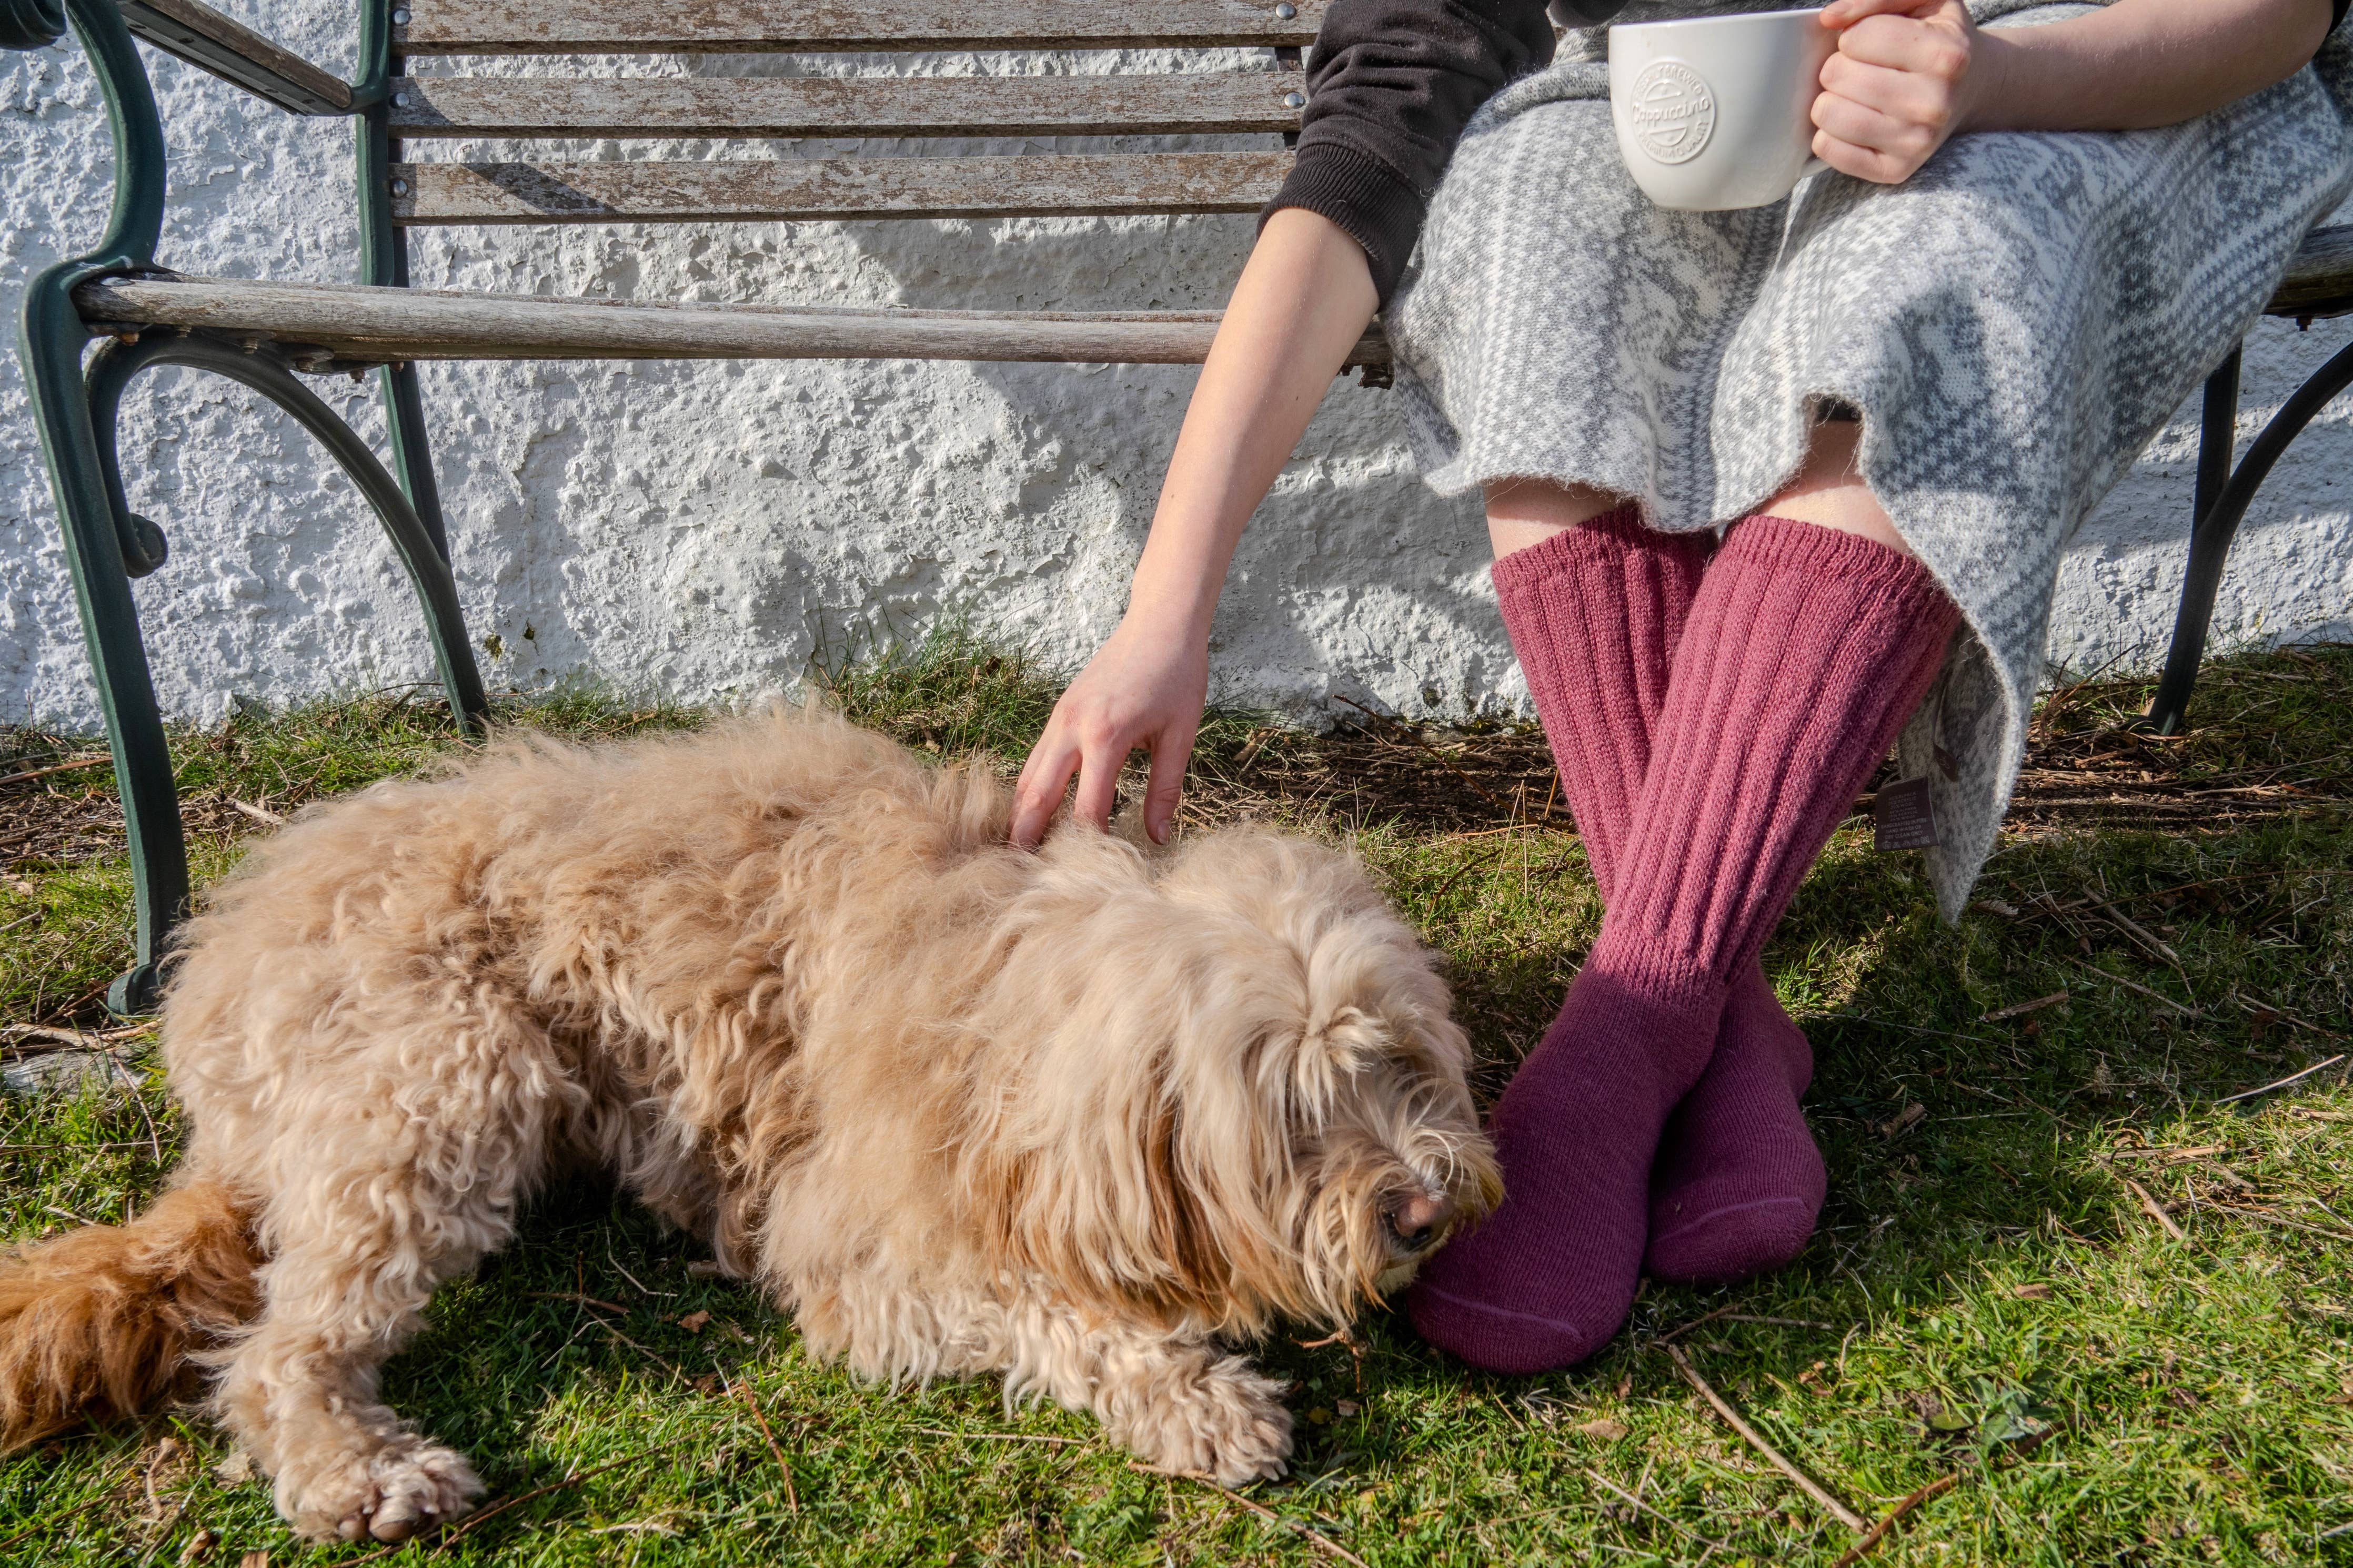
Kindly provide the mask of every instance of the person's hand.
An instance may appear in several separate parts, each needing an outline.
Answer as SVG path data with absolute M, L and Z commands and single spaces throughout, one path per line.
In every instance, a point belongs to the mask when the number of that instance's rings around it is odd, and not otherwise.
M 1141 620 L 1132 611 L 1062 696 L 1024 764 L 1017 787 L 1010 838 L 1025 849 L 1040 842 L 1075 770 L 1080 779 L 1072 815 L 1101 828 L 1107 827 L 1120 772 L 1134 749 L 1148 748 L 1152 759 L 1145 805 L 1145 825 L 1154 842 L 1166 842 L 1208 692 L 1207 640 L 1187 628 Z
M 1965 122 L 1978 83 L 1971 77 L 1978 52 L 1978 30 L 1961 0 L 1834 0 L 1820 12 L 1822 25 L 1839 29 L 1838 48 L 1824 66 L 1810 118 L 1816 126 L 1812 152 L 1834 169 L 1874 183 L 1899 184 L 1912 176 Z

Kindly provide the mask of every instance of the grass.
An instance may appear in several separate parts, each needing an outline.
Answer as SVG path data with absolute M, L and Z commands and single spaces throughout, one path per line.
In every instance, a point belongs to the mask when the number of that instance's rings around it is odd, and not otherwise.
M 1937 921 L 1915 856 L 1873 854 L 1860 826 L 1842 829 L 1766 957 L 1819 1058 L 1810 1106 L 1832 1173 L 1821 1235 L 1793 1268 L 1729 1290 L 1649 1289 L 1621 1338 L 1588 1366 L 1533 1380 L 1478 1376 L 1428 1352 L 1392 1318 L 1362 1324 L 1356 1348 L 1276 1341 L 1262 1359 L 1296 1383 L 1302 1439 L 1293 1477 L 1239 1501 L 1191 1481 L 1137 1472 L 1084 1420 L 1053 1409 L 1005 1413 L 988 1384 L 890 1393 L 812 1363 L 754 1293 L 698 1273 L 696 1248 L 594 1185 L 552 1194 L 517 1247 L 436 1299 L 426 1332 L 390 1369 L 393 1402 L 475 1458 L 506 1510 L 381 1562 L 565 1564 L 1328 1562 L 1331 1547 L 1368 1563 L 1835 1563 L 1855 1539 L 1734 1433 L 1682 1377 L 1671 1344 L 1775 1447 L 1866 1518 L 1952 1476 L 1891 1530 L 1874 1563 L 2353 1563 L 2353 1104 L 2339 1065 L 2253 1100 L 2222 1102 L 2353 1047 L 2353 648 L 2234 658 L 2209 668 L 2187 738 L 2142 741 L 2118 725 L 2147 695 L 2134 681 L 2085 682 L 2047 701 L 2015 825 L 1957 928 Z M 1598 900 L 1524 732 L 1417 732 L 1388 723 L 1319 739 L 1229 713 L 1205 730 L 1191 819 L 1249 811 L 1352 839 L 1451 968 L 1491 1090 L 1541 1029 L 1598 925 Z M 211 1428 L 185 1411 L 0 1458 L 0 1563 L 357 1563 L 375 1549 L 299 1545 Z M 126 956 L 127 882 L 103 768 L 0 790 L 0 1005 L 25 1049 L 101 1024 L 93 997 Z M 217 875 L 266 813 L 450 755 L 445 714 L 413 697 L 367 699 L 175 736 L 201 875 Z M 157 1185 L 178 1133 L 144 1033 L 112 1041 L 132 1074 L 42 1097 L 0 1097 L 0 1219 L 15 1237 L 123 1214 Z M 1018 658 L 953 640 L 828 678 L 849 710 L 935 752 L 1018 756 L 1053 694 Z M 508 707 L 503 719 L 603 737 L 699 721 L 697 713 L 578 696 Z M 86 742 L 20 733 L 5 756 L 76 757 Z

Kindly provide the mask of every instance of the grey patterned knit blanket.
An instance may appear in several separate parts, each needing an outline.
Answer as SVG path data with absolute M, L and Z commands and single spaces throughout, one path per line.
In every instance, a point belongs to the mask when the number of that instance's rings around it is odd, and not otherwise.
M 2170 415 L 2254 322 L 2306 231 L 2340 202 L 2353 175 L 2353 47 L 2333 38 L 2314 66 L 2270 90 L 2177 128 L 2117 134 L 1997 133 L 1957 138 L 1902 187 L 1820 174 L 1775 206 L 1724 215 L 1662 212 L 1634 188 L 1614 147 L 1598 31 L 1571 37 L 1555 66 L 1505 89 L 1473 119 L 1433 203 L 1417 261 L 1388 313 L 1409 429 L 1430 483 L 1447 494 L 1511 477 L 1587 484 L 1640 499 L 1652 525 L 1669 531 L 1719 528 L 1760 508 L 1799 467 L 1816 404 L 1835 397 L 1862 411 L 1862 471 L 1900 531 L 1965 614 L 1942 673 L 1898 745 L 1905 776 L 1928 778 L 1939 841 L 1927 858 L 1943 912 L 1955 919 L 1991 848 L 2021 763 L 2063 545 Z M 1978 20 L 2032 26 L 2090 7 L 1972 0 Z M 1771 5 L 1638 4 L 1620 21 Z

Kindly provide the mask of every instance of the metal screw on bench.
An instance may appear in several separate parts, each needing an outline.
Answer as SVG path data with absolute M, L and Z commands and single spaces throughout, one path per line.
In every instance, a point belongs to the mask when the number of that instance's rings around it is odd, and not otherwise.
M 1281 20 L 1292 20 L 1298 15 L 1296 6 L 1287 0 L 1274 7 L 1274 16 Z
M 393 100 L 395 106 L 404 108 L 408 106 L 410 102 L 410 96 L 406 92 L 398 92 L 394 95 Z
M 1286 93 L 1282 101 L 1284 107 L 1297 109 L 1303 107 L 1306 100 L 1303 94 L 1296 91 Z
M 393 195 L 396 196 L 408 195 L 409 185 L 406 179 L 395 178 L 390 182 L 390 188 Z
M 401 26 L 406 25 L 410 19 L 410 13 L 406 7 L 394 9 L 391 15 L 391 19 L 395 25 Z

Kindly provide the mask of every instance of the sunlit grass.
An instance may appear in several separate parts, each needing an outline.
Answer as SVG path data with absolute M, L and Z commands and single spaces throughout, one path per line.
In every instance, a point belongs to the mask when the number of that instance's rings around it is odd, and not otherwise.
M 507 1499 L 611 1465 L 392 1563 L 1191 1563 L 1330 1561 L 1296 1525 L 1370 1563 L 1833 1563 L 1854 1540 L 1704 1405 L 1662 1348 L 1662 1335 L 1718 1312 L 1673 1342 L 1766 1438 L 1865 1517 L 1948 1475 L 1958 1479 L 1891 1531 L 1874 1563 L 2203 1564 L 2353 1561 L 2353 1108 L 2337 1068 L 2251 1101 L 2219 1102 L 2346 1050 L 2353 1024 L 2353 837 L 2341 802 L 2353 742 L 2353 652 L 2238 658 L 2208 670 L 2186 746 L 2216 778 L 2287 765 L 2310 802 L 2235 832 L 2045 831 L 2007 841 L 1958 927 L 1940 924 L 1915 857 L 1873 855 L 1859 829 L 1842 831 L 1765 957 L 1819 1059 L 1810 1107 L 1832 1170 L 1821 1235 L 1791 1270 L 1730 1290 L 1650 1289 L 1618 1342 L 1571 1373 L 1524 1379 L 1477 1376 L 1423 1350 L 1397 1319 L 1366 1324 L 1361 1355 L 1277 1340 L 1264 1359 L 1296 1382 L 1302 1446 L 1290 1480 L 1251 1491 L 1275 1523 L 1196 1483 L 1138 1472 L 1085 1421 L 1053 1409 L 1005 1413 L 990 1383 L 890 1393 L 811 1363 L 756 1294 L 693 1271 L 699 1250 L 595 1184 L 550 1194 L 514 1247 L 435 1300 L 427 1332 L 391 1368 L 391 1398 L 424 1427 L 465 1447 Z M 1377 815 L 1353 839 L 1401 907 L 1447 958 L 1491 1088 L 1540 1033 L 1597 929 L 1600 910 L 1575 836 L 1538 826 L 1478 836 L 1410 831 Z M 297 1545 L 209 1425 L 190 1411 L 0 1458 L 0 1561 L 176 1563 L 204 1529 L 213 1563 L 267 1550 L 272 1566 L 357 1561 L 373 1549 Z M 145 1201 L 177 1134 L 145 1037 L 121 1042 L 146 1112 L 117 1078 L 46 1098 L 0 1098 L 0 1219 L 20 1238 Z M 182 789 L 276 808 L 452 755 L 445 713 L 379 697 L 178 737 Z M 1010 766 L 1050 710 L 1053 690 L 1015 655 L 954 639 L 837 670 L 823 683 L 848 710 L 941 756 L 984 748 Z M 102 984 L 127 958 L 127 880 L 119 860 L 19 864 L 0 887 L 0 1017 L 26 1022 Z M 699 715 L 575 695 L 501 716 L 585 737 L 694 723 Z M 2112 685 L 2070 697 L 2069 727 L 2111 725 L 2142 694 Z M 200 874 L 217 876 L 237 847 L 224 834 L 198 840 Z M 1233 715 L 1209 732 L 1229 756 L 1257 721 Z M 1333 819 L 1273 803 L 1304 829 L 1339 835 Z M 2063 1004 L 1989 1017 L 2064 990 Z

